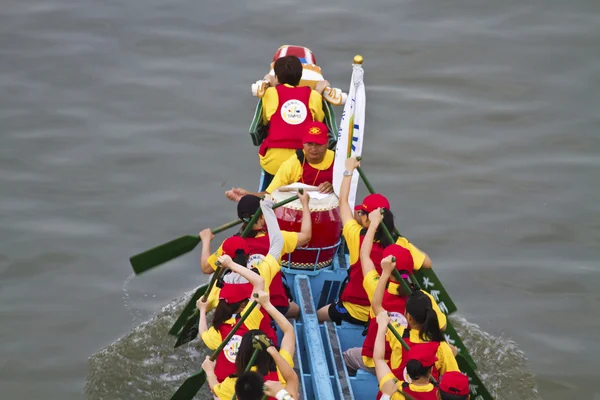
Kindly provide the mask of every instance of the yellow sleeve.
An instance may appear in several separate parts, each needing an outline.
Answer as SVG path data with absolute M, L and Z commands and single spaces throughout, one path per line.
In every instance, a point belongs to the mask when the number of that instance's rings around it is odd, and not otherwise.
M 292 356 L 285 350 L 280 350 L 279 353 L 286 362 L 293 368 L 294 368 L 294 364 Z M 282 385 L 285 385 L 286 382 L 278 369 L 277 371 L 279 380 Z
M 372 303 L 373 296 L 380 277 L 376 270 L 372 270 L 365 275 L 363 279 L 363 286 L 370 302 Z
M 208 304 L 207 308 L 207 312 L 208 312 L 217 307 L 219 301 L 220 291 L 221 289 L 215 285 L 212 289 L 207 300 Z
M 438 359 L 436 365 L 441 375 L 447 372 L 452 371 L 459 371 L 459 367 L 450 347 L 447 342 L 441 342 L 436 355 Z
M 201 337 L 206 346 L 210 349 L 214 350 L 222 343 L 223 339 L 219 331 L 217 331 L 212 325 L 208 330 L 202 333 Z
M 262 320 L 264 316 L 259 305 L 256 305 L 248 317 L 244 322 L 244 324 L 248 330 L 259 329 Z M 251 299 L 243 310 L 241 314 L 242 315 L 248 310 L 252 303 Z
M 269 289 L 274 276 L 280 271 L 281 267 L 278 261 L 271 254 L 267 254 L 263 260 L 258 264 L 256 268 L 258 269 L 259 273 L 265 282 L 265 288 L 268 293 Z
M 302 167 L 295 153 L 288 159 L 283 163 L 282 163 L 272 181 L 266 190 L 267 193 L 271 193 L 280 187 L 288 185 L 299 181 L 302 175 Z
M 323 100 L 322 95 L 314 90 L 312 90 L 309 99 L 309 107 L 314 120 L 316 121 L 323 122 L 325 116 L 323 109 Z
M 425 258 L 425 254 L 419 250 L 411 243 L 407 239 L 403 237 L 399 237 L 395 243 L 408 250 L 409 250 L 413 259 L 414 266 L 414 270 L 417 270 L 421 268 L 424 262 Z
M 224 381 L 219 384 L 215 385 L 213 389 L 215 396 L 222 400 L 231 400 L 235 393 L 235 384 L 238 378 L 227 377 Z
M 394 335 L 389 328 L 386 333 L 386 339 L 389 343 L 392 350 L 392 353 L 390 359 L 390 368 L 394 369 L 398 368 L 402 361 L 402 346 L 400 342 Z M 392 324 L 398 333 L 402 336 L 404 332 L 404 327 L 396 323 Z
M 422 292 L 429 297 L 432 303 L 432 307 L 435 312 L 436 312 L 438 320 L 439 328 L 441 329 L 445 327 L 447 323 L 447 318 L 445 314 L 441 311 L 437 303 L 433 297 L 430 294 L 423 290 L 420 291 Z
M 216 271 L 216 263 L 218 259 L 223 253 L 222 248 L 222 243 L 217 250 L 212 254 L 211 254 L 207 260 L 207 261 L 213 269 L 214 270 Z
M 390 380 L 394 380 L 396 384 L 398 381 L 398 380 L 395 375 L 391 372 L 390 372 L 384 376 L 381 380 L 379 384 L 379 389 L 381 390 L 383 386 L 386 383 Z
M 282 251 L 282 255 L 286 254 L 291 253 L 295 250 L 298 243 L 298 233 L 294 232 L 285 231 L 281 231 L 283 237 L 284 243 Z
M 271 116 L 275 113 L 277 109 L 279 104 L 278 93 L 275 87 L 269 87 L 265 92 L 262 98 L 262 114 L 263 124 L 267 124 L 270 120 Z
M 360 253 L 360 233 L 362 229 L 361 225 L 357 221 L 353 219 L 344 224 L 342 234 L 347 244 L 349 251 L 350 264 L 353 265 L 359 261 Z
M 404 400 L 406 399 L 401 393 L 397 392 L 395 392 L 390 398 L 390 400 Z

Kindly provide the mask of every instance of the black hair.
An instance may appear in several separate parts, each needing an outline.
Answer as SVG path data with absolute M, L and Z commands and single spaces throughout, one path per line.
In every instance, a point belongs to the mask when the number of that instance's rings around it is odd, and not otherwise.
M 221 299 L 215 309 L 212 322 L 213 328 L 217 329 L 226 321 L 241 307 L 246 305 L 249 300 L 243 300 L 239 302 L 230 304 L 224 299 Z
M 428 367 L 424 367 L 418 360 L 413 360 L 408 361 L 406 365 L 406 370 L 408 374 L 412 380 L 416 380 L 424 377 L 428 377 L 431 372 L 433 366 Z
M 440 342 L 445 341 L 444 335 L 442 333 L 439 326 L 439 322 L 435 311 L 432 306 L 431 299 L 420 290 L 412 293 L 408 298 L 406 304 L 406 311 L 417 323 L 421 325 L 419 333 L 419 339 L 426 341 L 431 341 Z
M 470 397 L 469 396 L 468 394 L 463 396 L 463 395 L 450 394 L 441 390 L 439 390 L 439 393 L 442 400 L 466 400 Z
M 386 247 L 392 244 L 394 244 L 397 238 L 394 232 L 394 217 L 391 211 L 386 208 L 383 208 L 383 223 L 388 229 L 394 241 L 394 242 L 390 243 L 387 236 L 384 231 L 383 227 L 380 225 L 378 227 L 373 240 L 379 242 L 382 246 Z
M 296 86 L 299 84 L 302 77 L 303 69 L 302 64 L 298 57 L 292 56 L 285 56 L 276 60 L 274 64 L 274 72 L 279 84 L 288 84 L 292 86 Z
M 264 378 L 260 373 L 248 371 L 241 374 L 238 378 L 235 384 L 235 392 L 238 400 L 261 400 L 263 396 L 263 392 Z
M 402 283 L 398 282 L 398 286 L 396 294 L 401 297 L 402 297 L 408 296 L 416 290 L 418 290 L 414 284 L 407 279 L 402 278 L 407 284 L 411 292 L 407 292 L 404 285 Z
M 255 335 L 263 334 L 265 333 L 258 329 L 247 331 L 242 338 L 236 357 L 235 366 L 236 364 L 236 376 L 241 376 L 245 370 L 251 358 L 254 351 L 252 340 Z M 265 351 L 260 351 L 257 357 L 254 365 L 256 366 L 259 373 L 265 376 L 272 371 L 276 371 L 276 366 L 272 357 Z

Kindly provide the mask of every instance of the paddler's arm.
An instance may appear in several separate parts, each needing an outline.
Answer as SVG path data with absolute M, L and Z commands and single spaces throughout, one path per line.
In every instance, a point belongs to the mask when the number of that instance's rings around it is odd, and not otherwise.
M 302 213 L 301 228 L 298 234 L 298 239 L 296 247 L 300 247 L 306 244 L 311 240 L 312 230 L 312 224 L 310 211 L 309 206 L 309 196 L 307 191 L 304 191 L 303 194 L 298 193 L 298 196 L 302 205 Z
M 283 237 L 276 217 L 273 208 L 274 203 L 270 200 L 263 200 L 259 203 L 263 213 L 269 236 L 270 245 L 268 253 L 276 260 L 280 259 L 284 243 Z
M 207 381 L 211 390 L 212 391 L 215 386 L 219 383 L 216 376 L 214 372 L 216 361 L 212 361 L 210 360 L 210 356 L 207 355 L 203 363 L 202 364 L 202 368 L 205 372 L 206 373 Z
M 199 320 L 199 327 L 198 337 L 201 338 L 202 334 L 208 330 L 207 318 L 206 317 L 206 312 L 208 304 L 208 298 L 206 301 L 202 301 L 203 297 L 199 298 L 196 303 L 200 315 Z
M 351 184 L 352 176 L 343 176 L 343 179 L 340 188 L 339 202 L 341 219 L 342 219 L 342 225 L 345 225 L 349 221 L 354 219 L 353 211 L 349 204 L 349 196 Z M 345 160 L 345 166 L 346 170 L 353 172 L 360 164 L 356 157 L 352 157 Z
M 389 256 L 381 260 L 382 271 L 381 275 L 376 287 L 373 297 L 371 306 L 375 315 L 379 315 L 383 311 L 385 311 L 382 304 L 384 295 L 386 289 L 386 285 L 390 277 L 392 271 L 395 267 L 395 262 L 391 261 L 392 256 Z
M 240 265 L 236 263 L 232 260 L 230 256 L 226 255 L 222 255 L 218 260 L 223 267 L 231 269 L 233 272 L 237 273 L 243 277 L 251 283 L 254 289 L 254 291 L 263 290 L 265 289 L 265 282 L 263 278 L 258 274 L 252 270 L 246 267 Z
M 427 253 L 424 252 L 413 244 L 412 243 L 412 247 L 424 255 L 424 260 L 421 267 L 424 268 L 432 268 L 432 262 L 430 258 Z
M 376 231 L 383 218 L 380 207 L 369 214 L 370 224 L 364 237 L 362 245 L 360 249 L 360 257 L 363 275 L 366 276 L 370 271 L 375 270 L 375 266 L 370 256 Z
M 280 312 L 271 304 L 269 294 L 263 291 L 261 291 L 257 300 L 258 304 L 268 313 L 279 327 L 283 333 L 283 337 L 280 346 L 280 351 L 284 350 L 289 353 L 290 357 L 293 359 L 295 348 L 295 336 L 294 329 L 292 325 L 281 312 Z
M 299 399 L 298 394 L 299 380 L 297 375 L 293 369 L 274 346 L 270 346 L 267 350 L 275 362 L 277 368 L 282 377 L 285 382 L 285 390 L 291 395 L 293 399 Z
M 373 356 L 377 379 L 380 384 L 380 388 L 381 392 L 390 396 L 397 390 L 397 385 L 394 379 L 389 379 L 391 373 L 393 378 L 392 372 L 385 359 L 385 349 L 387 326 L 390 321 L 390 318 L 387 312 L 384 310 L 378 313 L 376 318 L 378 326 L 377 334 L 374 345 Z
M 206 274 L 210 274 L 214 272 L 214 270 L 208 261 L 211 254 L 210 243 L 214 236 L 210 228 L 202 230 L 199 234 L 202 243 L 201 258 L 201 262 L 200 260 L 202 272 Z

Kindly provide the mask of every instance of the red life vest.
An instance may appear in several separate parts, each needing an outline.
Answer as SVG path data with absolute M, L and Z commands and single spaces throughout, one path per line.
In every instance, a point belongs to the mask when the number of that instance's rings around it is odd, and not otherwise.
M 402 346 L 402 359 L 400 364 L 397 369 L 392 369 L 392 371 L 397 378 L 403 381 L 406 381 L 410 379 L 407 375 L 407 373 L 405 377 L 405 369 L 408 359 L 408 351 Z M 424 343 L 412 343 L 410 340 L 410 329 L 405 329 L 402 336 L 404 340 L 411 349 L 414 346 L 418 346 Z M 439 371 L 435 365 L 434 365 L 432 369 L 432 376 L 439 382 Z M 438 342 L 427 342 L 427 344 L 436 346 L 436 354 L 439 347 L 440 343 Z
M 302 167 L 302 175 L 300 181 L 305 184 L 314 186 L 318 186 L 322 183 L 327 182 L 333 183 L 333 166 L 334 162 L 325 170 L 320 170 L 313 167 L 305 160 L 305 155 L 303 150 L 297 150 L 296 155 Z
M 416 400 L 438 400 L 437 395 L 438 389 L 435 385 L 432 390 L 428 392 L 420 392 L 411 390 L 409 383 L 403 381 L 402 386 L 402 391 L 413 397 Z
M 393 294 L 386 290 L 384 294 L 382 305 L 384 309 L 388 311 L 391 315 L 392 320 L 399 323 L 407 329 L 407 322 L 404 316 L 406 308 L 407 297 Z M 377 334 L 378 326 L 375 318 L 371 318 L 369 322 L 367 334 L 363 344 L 361 355 L 373 358 L 374 345 Z M 385 360 L 389 360 L 392 352 L 389 342 L 386 339 L 385 344 Z
M 309 101 L 312 89 L 308 86 L 296 87 L 291 87 L 281 84 L 275 87 L 278 94 L 278 106 L 274 114 L 272 115 L 267 129 L 268 133 L 259 149 L 259 154 L 264 156 L 268 148 L 275 148 L 298 149 L 302 149 L 302 136 L 307 131 L 309 123 L 313 122 L 313 117 L 309 105 Z
M 356 263 L 350 266 L 348 280 L 340 297 L 340 301 L 345 301 L 362 306 L 367 306 L 371 305 L 363 285 L 364 276 L 363 276 L 360 258 Z M 381 274 L 381 263 L 383 251 L 383 247 L 379 242 L 374 242 L 371 251 L 370 257 L 373 262 L 378 273 Z M 360 244 L 361 248 L 364 239 L 365 229 L 360 234 Z
M 250 266 L 254 266 L 260 262 L 268 253 L 270 245 L 270 240 L 267 234 L 252 238 L 245 238 L 250 251 L 250 255 L 248 259 L 248 263 Z M 289 306 L 289 302 L 287 294 L 284 287 L 281 273 L 279 270 L 273 278 L 270 286 L 268 289 L 271 303 L 276 307 L 285 307 Z
M 215 374 L 219 382 L 221 382 L 230 375 L 235 373 L 236 371 L 235 361 L 240 344 L 243 336 L 248 330 L 244 323 L 233 336 L 217 357 L 215 367 Z M 224 323 L 219 326 L 218 330 L 223 339 L 232 331 L 233 326 L 226 323 Z

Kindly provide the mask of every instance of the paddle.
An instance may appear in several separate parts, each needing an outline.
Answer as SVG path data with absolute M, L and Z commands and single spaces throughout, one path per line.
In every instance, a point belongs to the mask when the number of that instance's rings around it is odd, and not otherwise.
M 130 262 L 136 275 L 140 274 L 169 261 L 187 253 L 191 251 L 202 241 L 198 235 L 185 235 L 173 240 L 143 252 L 130 257 Z M 216 234 L 242 223 L 241 218 L 227 223 L 216 228 L 211 229 L 212 234 Z
M 187 321 L 183 327 L 174 348 L 176 348 L 193 340 L 198 336 L 199 330 L 198 326 L 200 314 L 197 306 L 193 314 L 189 317 Z M 221 276 L 225 269 L 221 267 L 220 263 L 217 260 L 217 269 L 213 275 L 203 296 L 201 301 L 206 302 L 217 280 Z
M 196 394 L 204 384 L 206 381 L 206 372 L 201 369 L 185 380 L 183 384 L 182 384 L 171 398 L 171 400 L 192 400 Z M 215 360 L 223 349 L 235 334 L 256 306 L 257 304 L 256 300 L 253 300 L 249 307 L 223 341 L 210 356 L 211 361 Z M 258 298 L 258 294 L 256 292 L 253 297 Z
M 198 325 L 190 321 L 197 321 L 199 317 L 199 312 L 196 307 L 196 302 L 203 293 L 201 293 L 196 296 L 196 294 L 192 297 L 168 333 L 174 336 L 185 336 L 193 340 L 194 335 L 190 335 L 190 330 L 193 330 L 195 325 Z M 246 237 L 251 232 L 252 228 L 262 213 L 262 209 L 259 208 L 249 221 L 241 235 L 242 237 Z M 274 205 L 273 208 L 274 209 L 299 199 L 297 195 L 296 195 Z M 178 339 L 179 346 L 188 342 L 184 341 L 180 342 Z M 188 328 L 180 332 L 181 328 L 185 325 Z M 299 189 L 298 192 L 303 195 L 303 189 Z M 206 292 L 210 294 L 211 289 Z

